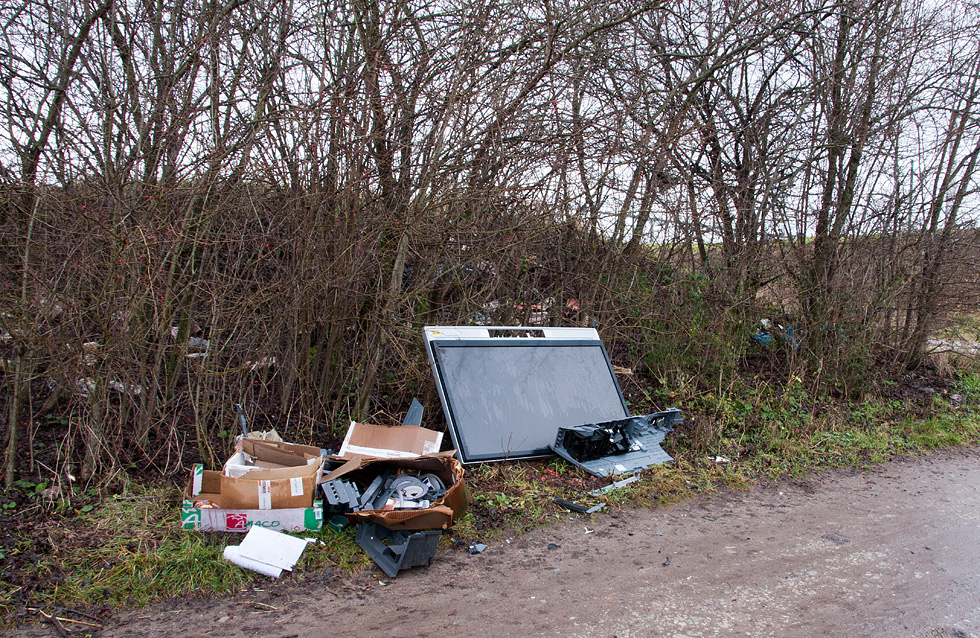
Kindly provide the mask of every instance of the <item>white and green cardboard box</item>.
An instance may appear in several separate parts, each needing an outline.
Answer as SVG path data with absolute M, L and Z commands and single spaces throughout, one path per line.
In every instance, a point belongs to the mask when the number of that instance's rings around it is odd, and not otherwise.
M 234 493 L 222 494 L 221 472 L 204 470 L 201 464 L 194 467 L 190 481 L 185 489 L 181 513 L 183 529 L 190 530 L 236 532 L 247 532 L 250 527 L 255 526 L 282 531 L 316 531 L 321 529 L 323 520 L 323 509 L 322 500 L 313 500 L 310 507 L 296 507 L 276 508 L 274 502 L 271 507 L 259 509 L 247 509 L 240 506 L 239 500 Z M 215 507 L 198 507 L 206 501 Z M 261 490 L 269 486 L 256 485 L 256 489 Z M 256 481 L 255 483 L 268 483 L 268 481 Z

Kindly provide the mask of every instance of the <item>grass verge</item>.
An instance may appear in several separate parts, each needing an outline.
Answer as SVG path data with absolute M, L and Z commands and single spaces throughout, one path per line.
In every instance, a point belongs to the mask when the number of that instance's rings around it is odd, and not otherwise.
M 807 400 L 795 389 L 790 394 L 738 393 L 739 399 L 711 397 L 692 398 L 694 419 L 710 419 L 711 439 L 697 438 L 698 424 L 680 429 L 669 438 L 669 452 L 676 458 L 673 464 L 648 469 L 635 484 L 598 496 L 588 493 L 608 482 L 588 476 L 561 459 L 476 466 L 466 471 L 472 505 L 463 519 L 442 542 L 491 541 L 566 519 L 570 514 L 553 503 L 555 497 L 590 505 L 603 502 L 609 507 L 669 504 L 724 488 L 745 489 L 757 480 L 846 466 L 869 467 L 897 456 L 915 455 L 936 449 L 980 443 L 980 375 L 961 374 L 952 394 L 936 394 L 924 409 L 908 411 L 904 401 L 882 400 L 825 408 L 816 403 L 807 411 Z M 239 535 L 190 533 L 179 529 L 179 494 L 175 488 L 128 486 L 124 492 L 78 510 L 58 513 L 38 505 L 37 511 L 15 512 L 13 516 L 45 515 L 46 523 L 35 528 L 35 535 L 7 538 L 0 554 L 6 568 L 0 574 L 0 613 L 5 624 L 18 622 L 37 609 L 94 608 L 101 606 L 142 606 L 154 600 L 235 592 L 267 579 L 235 567 L 221 558 L 224 546 L 241 541 Z M 371 563 L 354 542 L 353 527 L 341 533 L 325 530 L 316 535 L 323 543 L 305 553 L 292 578 L 327 572 L 351 573 Z

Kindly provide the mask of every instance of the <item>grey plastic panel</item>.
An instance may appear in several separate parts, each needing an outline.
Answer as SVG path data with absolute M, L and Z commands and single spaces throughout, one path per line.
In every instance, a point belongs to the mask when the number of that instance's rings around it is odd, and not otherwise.
M 403 421 L 402 425 L 421 426 L 424 412 L 424 408 L 417 398 L 413 398 L 412 402 L 408 411 Z
M 417 566 L 430 567 L 436 553 L 441 530 L 428 530 L 417 532 L 393 531 L 369 522 L 357 524 L 356 541 L 361 547 L 389 577 L 395 578 L 399 571 Z

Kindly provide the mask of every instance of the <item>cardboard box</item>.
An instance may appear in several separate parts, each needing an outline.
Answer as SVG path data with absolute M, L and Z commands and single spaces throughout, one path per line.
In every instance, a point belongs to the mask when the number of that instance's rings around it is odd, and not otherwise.
M 323 518 L 322 500 L 313 500 L 310 506 L 274 509 L 255 509 L 242 506 L 235 495 L 222 491 L 222 473 L 215 471 L 205 471 L 199 463 L 193 469 L 191 478 L 185 489 L 181 513 L 182 525 L 185 530 L 236 532 L 247 532 L 250 527 L 255 526 L 283 531 L 317 531 L 321 529 Z M 195 502 L 206 500 L 218 505 L 220 509 L 195 507 Z
M 465 514 L 469 499 L 465 484 L 462 466 L 454 457 L 455 450 L 411 459 L 380 459 L 364 457 L 356 457 L 323 477 L 324 481 L 344 477 L 353 480 L 364 488 L 382 471 L 389 468 L 405 468 L 421 473 L 433 473 L 440 477 L 448 488 L 445 494 L 428 508 L 423 510 L 362 511 L 345 514 L 351 523 L 370 521 L 391 530 L 411 530 L 446 529 Z
M 310 507 L 314 501 L 322 467 L 322 459 L 315 459 L 313 463 L 304 466 L 273 469 L 256 469 L 239 478 L 229 477 L 219 472 L 220 491 L 227 499 L 231 499 L 236 507 L 261 510 L 304 507 Z
M 282 442 L 264 441 L 247 439 L 240 442 L 235 453 L 226 462 L 223 469 L 225 475 L 234 478 L 240 478 L 253 471 L 267 469 L 299 468 L 315 462 L 320 456 L 320 449 L 316 447 Z
M 359 456 L 379 458 L 412 458 L 438 453 L 442 442 L 443 433 L 416 426 L 395 426 L 391 427 L 360 423 L 352 421 L 339 452 L 339 456 L 349 459 Z

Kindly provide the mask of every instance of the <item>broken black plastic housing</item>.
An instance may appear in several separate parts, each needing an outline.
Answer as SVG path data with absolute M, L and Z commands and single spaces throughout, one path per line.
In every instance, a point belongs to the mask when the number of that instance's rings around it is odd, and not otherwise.
M 599 477 L 637 472 L 653 465 L 674 460 L 659 446 L 666 434 L 671 431 L 673 424 L 683 421 L 679 409 L 672 408 L 661 412 L 611 421 L 559 428 L 555 442 L 551 447 L 558 454 L 570 462 L 592 474 Z
M 580 461 L 595 460 L 613 454 L 621 454 L 630 450 L 631 444 L 620 420 L 608 425 L 590 427 L 570 428 L 566 429 L 563 442 L 566 449 L 572 457 Z

